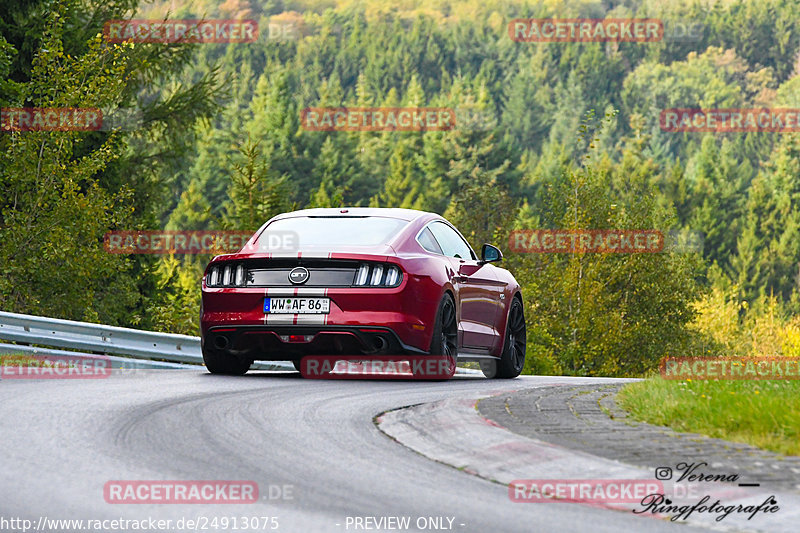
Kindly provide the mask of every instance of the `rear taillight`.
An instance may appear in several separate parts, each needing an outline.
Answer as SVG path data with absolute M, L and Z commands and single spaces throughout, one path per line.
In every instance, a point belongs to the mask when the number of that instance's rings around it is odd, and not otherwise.
M 402 271 L 395 265 L 361 263 L 357 269 L 354 281 L 354 286 L 373 287 L 395 287 L 401 284 L 402 278 Z
M 243 264 L 229 263 L 221 263 L 211 267 L 208 271 L 206 278 L 206 286 L 211 287 L 242 287 L 246 286 L 248 276 L 248 272 Z
M 395 267 L 390 267 L 386 273 L 385 280 L 385 284 L 388 286 L 395 286 L 399 284 L 400 278 L 400 273 L 399 269 Z
M 236 267 L 235 276 L 235 286 L 244 286 L 246 279 L 244 265 L 240 264 Z
M 206 280 L 206 285 L 210 287 L 213 286 L 220 286 L 219 269 L 217 266 L 211 268 L 208 272 Z
M 370 266 L 365 264 L 359 265 L 356 275 L 355 282 L 354 284 L 358 286 L 366 285 L 369 278 Z

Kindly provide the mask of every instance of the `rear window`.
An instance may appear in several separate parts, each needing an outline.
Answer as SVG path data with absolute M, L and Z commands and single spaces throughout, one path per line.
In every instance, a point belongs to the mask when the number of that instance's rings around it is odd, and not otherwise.
M 267 242 L 270 235 L 283 235 L 287 232 L 296 233 L 299 247 L 365 246 L 372 246 L 386 244 L 392 240 L 409 221 L 400 219 L 383 217 L 364 217 L 348 216 L 346 217 L 297 217 L 276 220 L 268 226 L 258 239 L 257 246 Z
M 431 232 L 429 228 L 425 228 L 420 234 L 418 238 L 418 241 L 422 247 L 426 250 L 430 252 L 439 254 L 444 256 L 444 253 L 438 244 Z

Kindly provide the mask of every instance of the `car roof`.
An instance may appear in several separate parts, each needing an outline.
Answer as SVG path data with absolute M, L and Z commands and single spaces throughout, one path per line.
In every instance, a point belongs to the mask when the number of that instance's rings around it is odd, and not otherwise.
M 347 217 L 345 216 L 363 217 L 368 216 L 394 218 L 409 221 L 409 222 L 420 218 L 437 217 L 440 216 L 433 213 L 409 209 L 395 208 L 348 207 L 338 207 L 336 208 L 316 208 L 300 210 L 281 214 L 276 216 L 273 220 L 298 217 L 321 216 L 325 216 L 329 217 L 336 216 Z

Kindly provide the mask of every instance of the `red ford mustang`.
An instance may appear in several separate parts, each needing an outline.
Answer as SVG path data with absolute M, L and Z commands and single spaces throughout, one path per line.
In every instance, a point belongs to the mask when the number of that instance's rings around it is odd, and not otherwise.
M 440 215 L 406 209 L 328 208 L 290 212 L 274 217 L 261 227 L 238 253 L 216 256 L 207 266 L 202 284 L 201 333 L 204 362 L 211 373 L 244 374 L 255 360 L 292 360 L 298 368 L 303 355 L 367 355 L 374 359 L 402 354 L 444 356 L 449 360 L 478 361 L 486 377 L 511 378 L 519 376 L 525 362 L 526 332 L 520 286 L 508 271 L 490 264 L 502 260 L 500 249 L 484 243 L 480 259 L 458 231 Z

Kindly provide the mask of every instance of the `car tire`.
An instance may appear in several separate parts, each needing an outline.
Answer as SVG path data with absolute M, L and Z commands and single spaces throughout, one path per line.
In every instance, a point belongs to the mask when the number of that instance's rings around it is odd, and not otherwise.
M 458 340 L 457 319 L 455 303 L 451 295 L 447 292 L 442 299 L 439 305 L 434 325 L 434 331 L 431 342 L 431 346 L 429 351 L 430 355 L 446 356 L 448 362 L 448 369 L 442 379 L 448 379 L 455 374 L 457 360 Z
M 480 366 L 482 371 L 487 378 L 509 379 L 518 377 L 524 367 L 526 346 L 526 328 L 523 305 L 520 299 L 515 297 L 512 301 L 505 333 L 503 352 L 500 358 L 495 361 L 481 361 Z
M 230 354 L 223 352 L 211 351 L 202 346 L 202 353 L 204 362 L 206 367 L 211 374 L 232 375 L 244 375 L 253 363 L 252 359 L 246 359 Z

